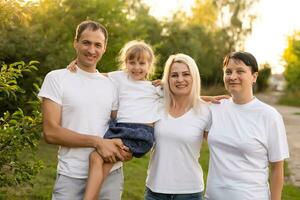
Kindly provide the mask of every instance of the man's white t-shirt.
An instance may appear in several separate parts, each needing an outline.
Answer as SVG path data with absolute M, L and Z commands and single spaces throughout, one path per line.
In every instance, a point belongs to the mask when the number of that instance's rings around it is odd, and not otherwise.
M 210 126 L 211 115 L 207 105 L 203 103 L 196 109 L 191 109 L 182 116 L 175 118 L 170 115 L 163 112 L 162 117 L 155 125 L 155 144 L 152 151 L 148 169 L 148 175 L 146 181 L 146 186 L 152 191 L 157 193 L 178 194 L 186 194 L 202 192 L 204 188 L 203 177 L 203 172 L 198 160 L 200 156 L 200 151 L 203 138 L 203 131 L 208 130 L 209 124 Z
M 116 109 L 117 105 L 117 94 L 114 85 L 110 80 L 99 73 L 89 73 L 78 68 L 77 72 L 73 73 L 65 69 L 51 71 L 46 76 L 38 96 L 49 99 L 60 105 L 62 108 L 62 119 L 61 123 L 62 127 L 66 128 L 81 134 L 95 135 L 96 136 L 102 137 L 108 128 L 108 122 L 110 119 L 111 111 Z M 60 145 L 58 153 L 58 165 L 57 169 L 58 173 L 64 175 L 75 178 L 87 178 L 88 176 L 89 155 L 95 148 L 72 148 L 61 146 Z M 116 163 L 112 170 L 119 168 L 122 163 Z
M 268 179 L 269 171 L 268 167 L 270 162 L 281 161 L 289 157 L 288 146 L 284 124 L 281 115 L 272 107 L 255 98 L 250 102 L 242 105 L 236 104 L 231 99 L 221 100 L 221 104 L 214 104 L 210 106 L 212 117 L 212 125 L 208 135 L 208 142 L 210 153 L 209 169 L 206 190 L 206 199 L 213 200 L 229 199 L 232 200 L 269 200 L 269 190 Z
M 119 107 L 118 105 L 117 121 L 127 123 L 153 123 L 159 119 L 159 113 L 158 115 L 159 107 L 159 101 L 162 95 L 161 87 L 154 87 L 150 81 L 138 81 L 130 79 L 127 72 L 121 71 L 116 71 L 108 73 L 108 77 L 113 81 L 118 89 Z

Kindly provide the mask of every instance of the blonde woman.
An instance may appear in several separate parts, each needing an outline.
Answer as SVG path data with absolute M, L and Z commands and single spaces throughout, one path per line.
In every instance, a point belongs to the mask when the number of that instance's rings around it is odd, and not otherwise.
M 210 122 L 210 112 L 207 105 L 200 98 L 200 92 L 201 86 L 198 68 L 194 60 L 190 56 L 183 54 L 170 55 L 166 63 L 162 82 L 164 90 L 164 108 L 161 113 L 161 119 L 155 123 L 154 129 L 155 143 L 151 155 L 146 183 L 145 200 L 161 200 L 165 199 L 184 200 L 201 200 L 204 187 L 202 169 L 198 162 L 200 155 L 201 144 L 203 139 L 203 132 L 208 129 Z

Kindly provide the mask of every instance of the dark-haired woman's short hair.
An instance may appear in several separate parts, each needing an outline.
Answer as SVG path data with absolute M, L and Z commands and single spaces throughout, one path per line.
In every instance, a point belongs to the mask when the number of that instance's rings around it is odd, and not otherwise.
M 238 60 L 238 61 L 242 61 L 243 63 L 251 68 L 252 73 L 257 72 L 258 72 L 258 66 L 256 58 L 250 53 L 248 52 L 239 51 L 237 52 L 232 52 L 227 55 L 226 56 L 223 61 L 223 67 L 226 67 L 231 59 Z

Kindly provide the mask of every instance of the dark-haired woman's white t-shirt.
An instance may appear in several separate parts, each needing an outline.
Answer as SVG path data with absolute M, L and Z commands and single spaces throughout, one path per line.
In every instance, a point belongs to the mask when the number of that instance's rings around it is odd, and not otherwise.
M 269 174 L 269 162 L 274 162 L 281 161 L 289 157 L 288 147 L 285 128 L 281 115 L 272 107 L 255 98 L 250 102 L 242 105 L 236 104 L 230 99 L 222 100 L 220 104 L 214 104 L 210 106 L 212 117 L 212 125 L 208 135 L 208 142 L 210 153 L 209 169 L 206 188 L 206 199 L 213 200 L 227 199 L 234 200 L 269 200 L 270 196 L 268 180 Z

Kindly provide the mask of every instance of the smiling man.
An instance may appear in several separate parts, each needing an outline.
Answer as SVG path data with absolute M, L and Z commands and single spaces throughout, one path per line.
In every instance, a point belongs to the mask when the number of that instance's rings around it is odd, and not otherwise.
M 85 189 L 86 181 L 88 176 L 89 154 L 96 149 L 103 159 L 115 163 L 110 173 L 106 179 L 100 192 L 99 199 L 116 200 L 120 200 L 123 184 L 122 164 L 116 160 L 124 160 L 120 153 L 120 149 L 123 145 L 121 141 L 110 140 L 102 138 L 107 129 L 112 110 L 116 110 L 117 100 L 115 87 L 108 78 L 100 74 L 96 69 L 96 65 L 105 52 L 107 43 L 108 35 L 106 29 L 99 23 L 92 21 L 84 21 L 78 25 L 74 42 L 74 47 L 77 54 L 77 63 L 78 69 L 77 73 L 73 73 L 66 69 L 55 70 L 48 73 L 40 90 L 39 95 L 42 99 L 43 126 L 44 137 L 47 143 L 56 144 L 60 146 L 58 153 L 57 177 L 52 195 L 52 199 L 63 199 L 82 200 Z

